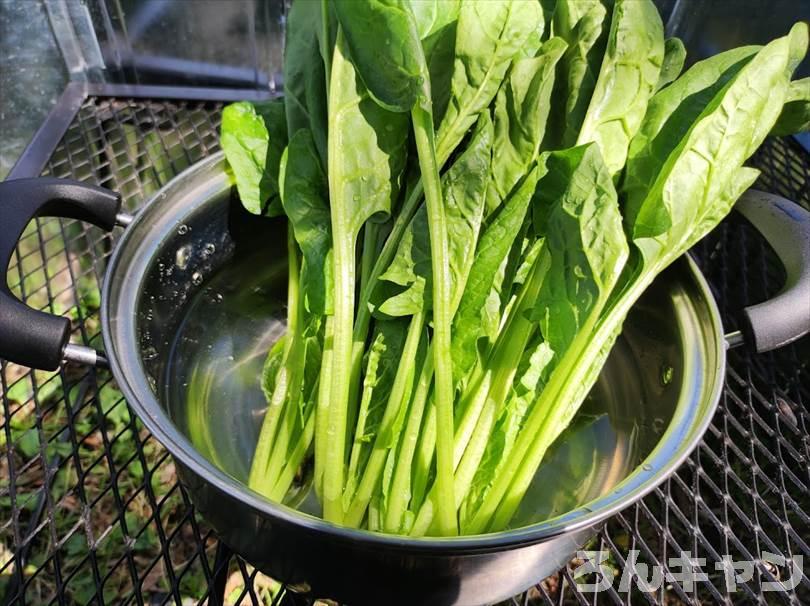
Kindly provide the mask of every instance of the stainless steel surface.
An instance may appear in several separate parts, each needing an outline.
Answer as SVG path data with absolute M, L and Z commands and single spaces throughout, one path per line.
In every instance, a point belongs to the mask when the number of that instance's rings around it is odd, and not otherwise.
M 745 341 L 743 333 L 738 330 L 725 334 L 724 338 L 728 349 L 732 349 L 744 345 Z
M 106 348 L 121 389 L 146 426 L 174 455 L 195 503 L 229 545 L 278 578 L 357 603 L 371 599 L 375 593 L 358 591 L 368 574 L 395 584 L 410 599 L 431 599 L 433 603 L 474 604 L 505 597 L 554 571 L 588 537 L 593 526 L 653 489 L 690 453 L 710 421 L 722 385 L 725 354 L 721 327 L 712 296 L 692 261 L 685 258 L 661 277 L 628 319 L 625 332 L 591 401 L 597 417 L 607 415 L 611 432 L 595 434 L 613 445 L 614 457 L 606 457 L 594 439 L 583 460 L 614 461 L 617 467 L 602 466 L 595 475 L 587 465 L 566 471 L 589 485 L 583 501 L 553 508 L 548 483 L 560 482 L 559 463 L 540 470 L 513 530 L 475 537 L 412 539 L 337 527 L 321 519 L 260 498 L 241 483 L 250 451 L 250 431 L 237 438 L 242 423 L 256 423 L 250 409 L 261 406 L 256 385 L 236 382 L 244 397 L 225 392 L 210 400 L 187 373 L 188 386 L 182 386 L 184 364 L 176 339 L 190 335 L 180 328 L 196 305 L 218 305 L 217 272 L 239 272 L 238 262 L 255 267 L 255 261 L 240 253 L 239 235 L 252 229 L 265 234 L 263 241 L 277 252 L 264 251 L 265 264 L 283 261 L 282 238 L 265 237 L 272 225 L 266 220 L 246 217 L 233 196 L 220 153 L 193 167 L 165 187 L 129 226 L 111 260 L 103 291 L 102 321 Z M 248 348 L 246 373 L 280 320 L 272 299 L 265 312 L 249 306 L 258 317 L 248 319 L 258 334 Z M 241 318 L 219 319 L 196 339 L 211 346 L 210 365 L 225 352 L 214 349 L 218 329 Z M 633 435 L 646 445 L 635 455 L 628 456 Z M 592 428 L 585 422 L 578 444 L 583 447 Z M 428 577 L 428 582 L 415 586 L 416 574 Z M 214 442 L 210 436 L 226 428 L 225 436 Z M 212 415 L 208 412 L 215 401 L 220 406 Z M 203 421 L 190 424 L 189 413 Z M 166 371 L 171 359 L 181 364 Z
M 82 345 L 72 343 L 68 343 L 64 348 L 63 355 L 65 361 L 92 367 L 108 367 L 108 361 L 102 353 L 92 348 Z
M 117 226 L 125 228 L 129 226 L 134 219 L 134 215 L 124 212 L 119 212 L 116 216 L 115 221 Z

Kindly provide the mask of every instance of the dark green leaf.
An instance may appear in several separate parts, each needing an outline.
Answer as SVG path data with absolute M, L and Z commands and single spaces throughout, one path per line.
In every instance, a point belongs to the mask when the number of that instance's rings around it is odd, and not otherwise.
M 337 16 L 353 61 L 367 89 L 374 99 L 386 109 L 396 112 L 409 112 L 417 102 L 427 103 L 429 86 L 427 66 L 416 21 L 408 0 L 333 0 Z
M 541 158 L 536 167 L 531 170 L 517 189 L 497 212 L 481 234 L 467 282 L 453 322 L 454 334 L 452 349 L 454 368 L 454 376 L 460 379 L 465 376 L 475 361 L 477 354 L 477 342 L 483 331 L 482 314 L 486 308 L 485 304 L 489 296 L 497 274 L 505 260 L 522 226 L 539 178 L 546 172 L 545 163 Z
M 805 78 L 791 83 L 786 101 L 778 120 L 771 132 L 772 135 L 781 136 L 786 136 L 797 133 L 810 131 L 810 78 Z
M 599 0 L 558 0 L 553 20 L 553 34 L 566 42 L 569 46 L 560 61 L 554 87 L 552 112 L 545 149 L 556 149 L 571 147 L 577 138 L 596 83 L 609 29 L 605 24 L 606 10 Z
M 326 201 L 328 197 L 328 183 L 321 167 L 311 132 L 303 127 L 292 136 L 282 163 L 284 177 L 282 181 L 283 190 L 282 201 L 285 212 L 293 228 L 296 240 L 303 254 L 304 264 L 302 279 L 307 309 L 313 314 L 332 314 L 332 293 L 333 289 L 331 249 L 332 245 L 330 212 Z
M 281 155 L 287 143 L 287 134 L 284 103 L 281 99 L 260 103 L 240 102 L 229 105 L 223 110 L 221 132 L 221 145 L 234 176 L 242 204 L 252 214 L 281 215 L 278 180 L 278 172 Z
M 665 54 L 658 81 L 656 85 L 656 92 L 669 84 L 677 78 L 681 74 L 686 58 L 686 50 L 682 41 L 678 38 L 668 38 L 665 42 Z

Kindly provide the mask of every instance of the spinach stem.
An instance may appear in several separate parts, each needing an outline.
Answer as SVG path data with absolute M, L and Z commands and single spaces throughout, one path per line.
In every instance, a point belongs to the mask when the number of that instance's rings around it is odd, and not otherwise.
M 322 497 L 324 465 L 326 454 L 329 401 L 331 386 L 330 374 L 332 369 L 333 351 L 334 317 L 330 315 L 326 317 L 324 333 L 324 342 L 321 367 L 319 377 L 315 426 L 315 457 L 314 486 L 318 497 Z
M 354 218 L 350 216 L 351 201 L 345 199 L 347 194 L 341 186 L 341 157 L 340 137 L 335 135 L 328 138 L 328 174 L 334 266 L 334 319 L 331 381 L 325 435 L 325 457 L 322 494 L 324 517 L 327 521 L 340 524 L 344 515 L 342 500 L 344 485 L 347 432 L 353 335 L 356 271 L 355 249 L 357 230 L 352 227 Z M 333 107 L 336 95 L 331 95 L 330 100 L 328 131 L 333 134 L 339 132 L 336 122 L 341 114 L 339 108 Z M 341 69 L 332 70 L 336 76 L 330 84 L 338 90 L 343 85 L 338 76 Z M 338 30 L 337 49 L 344 47 L 342 31 Z M 336 50 L 334 57 L 336 61 L 346 62 L 346 58 Z
M 433 338 L 435 377 L 437 473 L 436 477 L 438 528 L 442 535 L 455 536 L 458 532 L 453 483 L 454 396 L 453 373 L 451 353 L 451 281 L 448 254 L 447 228 L 435 144 L 432 113 L 417 102 L 412 110 L 412 118 L 419 162 L 424 186 L 431 245 L 433 322 L 434 333 Z
M 293 353 L 297 345 L 301 312 L 300 305 L 302 292 L 300 288 L 300 271 L 297 246 L 291 224 L 288 225 L 287 236 L 288 259 L 287 330 L 282 362 L 276 374 L 275 385 L 262 425 L 249 472 L 248 485 L 258 492 L 265 494 L 273 487 L 265 475 L 271 454 L 283 405 L 287 398 L 289 383 L 294 370 L 295 359 Z
M 294 479 L 297 472 L 310 449 L 315 431 L 316 412 L 314 408 L 311 408 L 306 417 L 306 421 L 301 435 L 290 453 L 289 459 L 269 495 L 269 499 L 282 503 Z
M 402 406 L 407 406 L 406 397 L 413 379 L 417 353 L 424 323 L 424 316 L 421 311 L 412 316 L 397 371 L 380 425 L 376 435 L 374 446 L 354 495 L 346 495 L 351 504 L 347 509 L 344 521 L 347 526 L 359 527 L 362 521 L 380 478 L 390 446 L 389 442 L 394 429 L 393 425 Z
M 436 430 L 436 415 L 435 400 L 430 398 L 417 450 L 412 482 L 413 486 L 411 504 L 411 509 L 418 510 L 424 502 L 431 474 L 435 450 Z
M 433 377 L 433 356 L 432 347 L 428 349 L 419 378 L 418 384 L 408 414 L 408 420 L 402 438 L 401 446 L 397 458 L 395 470 L 389 494 L 389 499 L 384 521 L 384 528 L 386 532 L 401 532 L 403 523 L 403 516 L 411 499 L 412 468 L 411 464 L 417 447 L 424 411 Z
M 542 257 L 536 261 L 529 278 L 524 282 L 517 296 L 517 300 L 495 345 L 482 379 L 478 385 L 455 438 L 454 451 L 454 488 L 458 508 L 470 489 L 479 464 L 485 452 L 495 421 L 513 383 L 518 366 L 533 331 L 533 323 L 527 316 L 537 297 L 547 268 L 547 258 Z M 414 537 L 424 535 L 432 526 L 435 511 L 437 495 L 432 488 L 428 497 L 420 508 L 411 533 Z

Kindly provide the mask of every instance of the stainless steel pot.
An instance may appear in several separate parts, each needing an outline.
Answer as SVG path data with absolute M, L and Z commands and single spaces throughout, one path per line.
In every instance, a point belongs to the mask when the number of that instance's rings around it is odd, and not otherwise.
M 109 364 L 121 390 L 146 427 L 173 455 L 181 478 L 198 509 L 226 544 L 264 571 L 302 591 L 355 604 L 375 604 L 384 591 L 387 604 L 484 604 L 514 595 L 563 566 L 593 534 L 598 524 L 651 491 L 679 466 L 699 442 L 712 417 L 724 383 L 726 346 L 746 341 L 759 352 L 781 346 L 810 331 L 810 214 L 785 199 L 751 191 L 738 204 L 738 209 L 762 231 L 784 263 L 788 279 L 784 291 L 771 301 L 745 309 L 750 324 L 744 333 L 725 337 L 712 293 L 694 262 L 687 255 L 660 276 L 633 310 L 584 411 L 541 468 L 512 530 L 482 536 L 412 539 L 338 527 L 299 510 L 265 500 L 244 485 L 264 405 L 257 378 L 265 350 L 282 329 L 285 276 L 283 222 L 248 215 L 241 208 L 220 153 L 185 171 L 160 191 L 134 219 L 120 212 L 120 198 L 105 189 L 50 178 L 9 181 L 0 184 L 0 260 L 4 272 L 22 230 L 34 215 L 55 215 L 88 221 L 106 229 L 125 227 L 106 270 L 101 311 L 105 353 L 68 343 L 69 321 L 27 308 L 12 295 L 3 278 L 0 288 L 0 357 L 32 367 L 54 369 L 65 359 L 87 364 Z

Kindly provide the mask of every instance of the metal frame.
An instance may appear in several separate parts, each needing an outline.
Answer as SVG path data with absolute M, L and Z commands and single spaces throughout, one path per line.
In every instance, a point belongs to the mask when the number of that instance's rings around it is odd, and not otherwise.
M 242 100 L 255 101 L 265 101 L 278 95 L 274 92 L 245 88 L 210 88 L 182 86 L 134 85 L 71 81 L 66 86 L 56 103 L 40 126 L 5 179 L 14 179 L 40 176 L 47 162 L 87 98 L 92 96 L 99 97 L 150 98 L 232 102 Z

